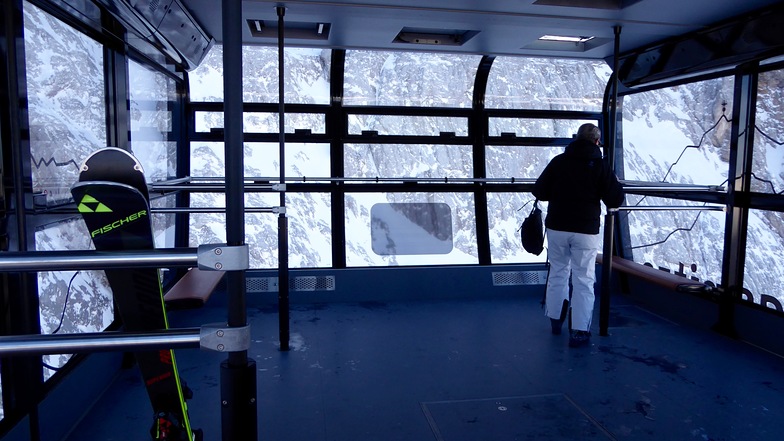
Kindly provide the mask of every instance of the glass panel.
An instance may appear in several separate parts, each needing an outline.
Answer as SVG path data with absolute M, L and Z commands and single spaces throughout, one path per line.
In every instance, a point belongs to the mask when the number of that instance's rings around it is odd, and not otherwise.
M 545 262 L 547 257 L 546 251 L 537 256 L 527 252 L 523 249 L 519 230 L 523 221 L 529 214 L 533 206 L 534 197 L 529 193 L 488 193 L 488 213 L 489 226 L 491 263 L 511 263 L 534 262 L 538 263 Z M 545 209 L 545 204 L 540 204 L 540 208 Z M 547 247 L 546 236 L 545 238 L 545 247 Z
M 472 157 L 472 146 L 438 145 L 359 144 L 346 144 L 345 149 L 344 169 L 346 177 L 385 177 L 456 178 L 468 178 L 473 177 Z
M 751 184 L 752 191 L 767 193 L 784 193 L 784 105 L 784 69 L 759 74 L 758 89 L 752 169 L 753 173 Z
M 437 136 L 443 133 L 452 133 L 456 136 L 468 136 L 468 119 L 456 117 L 431 117 L 396 115 L 348 115 L 348 133 L 353 135 L 360 134 L 364 131 L 377 131 L 379 135 L 406 135 Z
M 293 268 L 305 268 L 328 267 L 332 266 L 330 194 L 326 193 L 289 193 L 286 197 L 287 216 L 289 220 L 289 266 Z M 245 213 L 245 240 L 249 247 L 250 269 L 269 269 L 278 267 L 278 216 L 271 213 Z M 190 230 L 189 246 L 194 247 L 202 244 L 226 242 L 226 216 L 222 213 L 198 213 L 190 215 Z M 191 207 L 225 207 L 225 195 L 217 193 L 193 193 L 191 199 Z M 268 207 L 279 206 L 279 195 L 272 193 L 248 193 L 246 197 L 246 207 Z
M 468 108 L 472 107 L 474 81 L 481 56 L 475 55 L 426 53 L 418 52 L 346 51 L 344 105 L 379 106 L 440 107 L 453 107 Z
M 731 129 L 729 121 L 732 106 L 733 78 L 720 78 L 637 94 L 624 97 L 623 112 L 624 173 L 627 180 L 710 185 L 725 184 L 728 173 L 729 138 Z M 725 213 L 712 211 L 620 211 L 620 222 L 628 221 L 631 237 L 631 254 L 636 262 L 664 268 L 718 284 L 720 280 L 724 238 Z M 626 205 L 680 205 L 703 206 L 701 203 L 678 200 L 628 195 Z
M 175 81 L 167 76 L 148 69 L 130 59 L 128 67 L 129 73 L 130 136 L 130 143 L 133 154 L 141 162 L 148 182 L 163 180 L 176 176 L 176 142 L 170 142 L 172 129 L 172 112 L 177 104 L 177 94 Z
M 347 266 L 387 266 L 410 265 L 466 264 L 478 264 L 478 254 L 476 240 L 475 206 L 472 193 L 357 193 L 346 195 L 346 206 L 345 213 Z M 430 203 L 440 203 L 448 206 L 452 214 L 453 249 L 448 254 L 412 255 L 380 255 L 375 252 L 372 234 L 373 223 L 371 216 L 375 204 L 395 204 Z
M 197 67 L 188 73 L 188 83 L 190 102 L 223 102 L 223 53 L 221 45 L 214 44 L 202 61 Z
M 326 134 L 326 129 L 325 114 L 289 113 L 285 114 L 285 122 L 284 127 L 285 133 L 295 133 L 299 130 L 309 130 L 314 134 Z M 243 130 L 247 133 L 279 133 L 279 114 L 275 113 L 253 112 L 245 112 L 243 115 Z M 198 133 L 210 133 L 212 129 L 220 129 L 224 128 L 224 123 L 223 112 L 209 112 L 197 111 L 195 114 L 195 131 Z
M 546 119 L 520 118 L 489 118 L 489 136 L 501 136 L 505 134 L 514 134 L 519 137 L 567 138 L 571 138 L 575 136 L 580 125 L 587 123 L 599 124 L 597 120 L 568 120 Z
M 106 145 L 106 111 L 105 107 L 103 49 L 101 45 L 32 5 L 24 2 L 25 44 L 33 192 L 45 193 L 47 206 L 66 203 L 71 199 L 70 187 L 77 178 L 79 165 L 91 152 Z
M 551 159 L 557 155 L 564 152 L 564 147 L 498 146 L 486 146 L 486 172 L 488 178 L 523 178 L 534 179 L 538 178 Z
M 171 248 L 175 246 L 175 214 L 171 213 L 153 213 L 151 217 L 154 239 L 155 248 Z M 172 208 L 176 207 L 176 196 L 172 194 L 163 197 L 159 197 L 151 200 L 150 205 L 152 209 L 168 208 Z
M 286 177 L 326 177 L 330 176 L 329 144 L 291 143 L 286 143 Z M 245 149 L 244 164 L 246 177 L 266 177 L 278 179 L 280 175 L 279 150 L 279 145 L 272 143 L 245 143 Z M 220 177 L 225 176 L 225 153 L 224 144 L 220 142 L 192 142 L 191 147 L 191 168 L 190 175 L 196 177 Z
M 326 119 L 324 114 L 286 113 L 284 117 L 284 129 L 285 133 L 296 133 L 297 131 L 310 130 L 310 133 L 317 134 L 326 134 Z M 248 133 L 279 133 L 279 114 L 275 113 L 249 112 L 245 112 L 243 116 L 243 130 Z
M 494 61 L 489 75 L 485 103 L 487 108 L 600 111 L 604 92 L 612 71 L 604 61 L 567 59 L 506 57 L 498 57 Z
M 726 214 L 722 211 L 688 210 L 627 211 L 622 209 L 619 213 L 619 223 L 628 222 L 631 238 L 631 246 L 624 251 L 630 252 L 634 262 L 648 264 L 656 268 L 665 268 L 674 273 L 680 273 L 719 285 L 721 278 L 721 272 Z M 635 206 L 683 206 L 704 207 L 703 203 L 661 198 L 626 195 L 626 205 Z
M 694 83 L 626 96 L 623 103 L 623 139 L 625 180 L 710 185 L 723 185 L 727 178 L 731 125 L 728 120 L 731 116 L 734 79 L 730 77 Z
M 42 334 L 96 332 L 104 331 L 114 320 L 112 293 L 103 271 L 43 271 L 37 273 L 38 277 L 39 301 L 41 330 Z M 85 250 L 94 248 L 88 232 L 81 218 L 73 218 L 65 221 L 45 226 L 35 232 L 36 251 L 73 250 Z M 63 366 L 70 358 L 70 354 L 43 355 L 45 366 L 44 374 L 47 379 L 55 373 L 50 367 L 56 369 Z
M 329 83 L 331 59 L 331 51 L 327 49 L 305 48 L 285 48 L 284 53 L 284 102 L 289 103 L 318 104 L 328 104 L 330 100 L 330 88 Z M 245 46 L 243 50 L 243 102 L 274 103 L 279 102 L 278 77 L 278 47 L 258 46 Z M 223 57 L 222 46 L 215 44 L 200 65 L 189 74 L 191 101 L 223 102 Z
M 453 248 L 452 217 L 450 207 L 443 203 L 376 203 L 371 208 L 371 234 L 372 248 L 375 253 L 382 256 L 403 255 L 448 254 Z
M 746 299 L 783 312 L 782 307 L 784 303 L 784 268 L 781 264 L 784 260 L 784 213 L 759 210 L 750 210 L 749 215 L 748 230 L 744 276 L 744 287 Z

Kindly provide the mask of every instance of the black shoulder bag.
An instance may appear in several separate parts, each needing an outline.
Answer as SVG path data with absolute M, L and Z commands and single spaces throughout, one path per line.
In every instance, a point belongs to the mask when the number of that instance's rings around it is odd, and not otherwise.
M 534 200 L 533 208 L 527 218 L 524 220 L 520 229 L 523 248 L 528 252 L 535 255 L 539 255 L 544 250 L 544 230 L 542 217 L 542 213 L 538 206 L 538 200 Z

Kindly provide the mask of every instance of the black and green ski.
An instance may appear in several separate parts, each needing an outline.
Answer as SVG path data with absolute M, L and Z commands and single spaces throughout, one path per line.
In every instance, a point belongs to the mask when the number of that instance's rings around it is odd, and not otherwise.
M 105 251 L 154 249 L 154 242 L 150 216 L 148 191 L 142 168 L 137 159 L 127 152 L 117 148 L 104 148 L 90 155 L 82 165 L 78 183 L 72 187 L 72 195 L 88 229 L 96 250 Z M 153 440 L 200 440 L 200 432 L 192 429 L 189 421 L 186 400 L 191 394 L 179 377 L 173 350 L 166 350 L 134 352 L 154 413 L 151 434 Z M 168 325 L 159 272 L 156 268 L 105 269 L 124 329 L 131 332 L 138 332 L 168 329 Z

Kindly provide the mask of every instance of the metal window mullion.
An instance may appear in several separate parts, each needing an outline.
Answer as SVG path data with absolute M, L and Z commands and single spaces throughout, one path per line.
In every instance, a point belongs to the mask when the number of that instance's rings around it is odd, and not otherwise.
M 734 316 L 734 301 L 740 297 L 742 293 L 746 250 L 748 219 L 748 198 L 751 187 L 751 179 L 756 102 L 757 74 L 745 72 L 741 68 L 735 78 L 730 144 L 729 173 L 727 200 L 727 212 L 725 226 L 724 249 L 722 261 L 722 276 L 718 318 L 714 328 L 718 331 L 728 335 L 735 335 Z

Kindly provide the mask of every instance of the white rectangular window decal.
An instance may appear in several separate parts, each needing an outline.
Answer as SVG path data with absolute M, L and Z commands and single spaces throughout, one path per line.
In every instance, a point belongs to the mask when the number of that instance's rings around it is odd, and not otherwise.
M 372 250 L 379 255 L 411 255 L 434 254 L 447 254 L 451 252 L 453 247 L 452 221 L 451 210 L 447 203 L 377 203 L 371 207 L 371 230 Z

